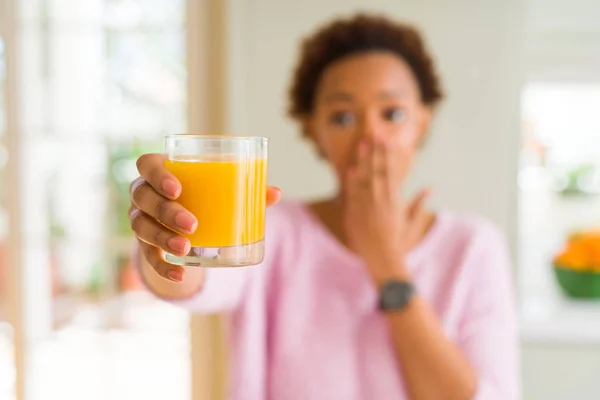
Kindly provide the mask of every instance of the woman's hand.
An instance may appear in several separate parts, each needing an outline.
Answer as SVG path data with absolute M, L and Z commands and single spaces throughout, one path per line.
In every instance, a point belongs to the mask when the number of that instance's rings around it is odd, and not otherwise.
M 191 246 L 189 240 L 175 232 L 185 233 L 193 233 L 197 227 L 201 215 L 193 215 L 176 201 L 182 190 L 180 182 L 164 165 L 165 156 L 161 154 L 147 154 L 140 157 L 137 162 L 137 166 L 140 176 L 132 182 L 130 187 L 131 205 L 129 212 L 131 226 L 140 242 L 141 250 L 147 261 L 160 276 L 175 282 L 181 282 L 183 275 L 184 268 L 167 263 L 163 257 L 163 251 L 176 255 L 186 255 L 190 250 Z M 274 187 L 269 187 L 267 194 L 267 205 L 272 205 L 278 202 L 281 196 L 281 191 Z
M 401 187 L 412 163 L 415 147 L 411 142 L 394 139 L 377 138 L 373 140 L 363 140 L 357 145 L 355 162 L 349 167 L 344 187 L 344 220 L 347 239 L 351 248 L 364 260 L 375 283 L 380 284 L 393 277 L 409 279 L 403 263 L 405 254 L 416 244 L 426 227 L 428 215 L 423 207 L 429 191 L 423 190 L 409 203 L 401 197 Z

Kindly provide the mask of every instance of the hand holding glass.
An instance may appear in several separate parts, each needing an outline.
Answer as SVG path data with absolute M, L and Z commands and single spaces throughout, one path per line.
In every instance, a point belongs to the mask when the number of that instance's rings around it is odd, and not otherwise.
M 264 241 L 265 227 L 267 158 L 268 142 L 266 138 L 198 135 L 167 135 L 165 139 L 166 158 L 165 165 L 180 181 L 182 188 L 180 196 L 176 201 L 196 216 L 199 225 L 193 234 L 181 234 L 191 241 L 191 251 L 186 256 L 176 256 L 167 252 L 166 261 L 175 265 L 214 267 L 230 267 L 254 265 L 262 262 L 264 255 Z

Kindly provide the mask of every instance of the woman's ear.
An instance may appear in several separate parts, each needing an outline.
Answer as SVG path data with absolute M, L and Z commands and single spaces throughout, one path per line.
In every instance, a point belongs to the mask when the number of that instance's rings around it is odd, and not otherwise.
M 318 135 L 316 130 L 314 118 L 309 115 L 300 118 L 299 120 L 302 132 L 302 136 L 310 141 L 315 148 L 320 158 L 326 157 L 323 150 L 319 135 Z
M 312 118 L 308 116 L 304 116 L 299 119 L 303 137 L 311 140 L 315 140 Z

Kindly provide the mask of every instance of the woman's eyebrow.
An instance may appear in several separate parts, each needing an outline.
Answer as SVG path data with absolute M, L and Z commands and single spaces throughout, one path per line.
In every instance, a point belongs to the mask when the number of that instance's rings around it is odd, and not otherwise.
M 328 103 L 329 102 L 352 102 L 353 100 L 353 96 L 348 93 L 344 92 L 334 92 L 324 96 L 323 101 Z

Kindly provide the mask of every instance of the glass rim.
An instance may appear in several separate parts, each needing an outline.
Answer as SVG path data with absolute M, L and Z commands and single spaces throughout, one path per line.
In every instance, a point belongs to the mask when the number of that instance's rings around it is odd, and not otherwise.
M 219 140 L 246 141 L 268 142 L 269 139 L 265 137 L 251 136 L 241 136 L 227 135 L 205 134 L 166 134 L 164 137 L 165 140 L 182 138 L 183 139 L 196 139 Z

